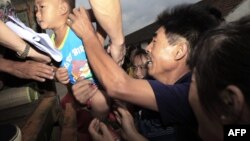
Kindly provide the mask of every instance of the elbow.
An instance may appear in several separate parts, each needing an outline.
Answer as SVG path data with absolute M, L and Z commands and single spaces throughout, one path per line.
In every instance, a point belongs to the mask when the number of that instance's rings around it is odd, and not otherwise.
M 126 94 L 126 89 L 128 85 L 128 80 L 129 82 L 128 78 L 124 77 L 121 78 L 117 79 L 119 78 L 113 79 L 112 84 L 105 87 L 107 93 L 110 97 L 119 99 L 124 96 L 122 95 L 125 94 Z

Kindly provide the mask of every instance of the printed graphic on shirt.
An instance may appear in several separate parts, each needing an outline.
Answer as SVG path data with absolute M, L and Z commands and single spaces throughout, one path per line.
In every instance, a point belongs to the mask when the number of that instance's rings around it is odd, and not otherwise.
M 83 60 L 75 60 L 73 61 L 72 62 L 72 73 L 74 80 L 76 80 L 81 77 L 83 77 L 85 79 L 91 79 L 92 77 L 92 75 L 87 62 L 85 59 L 85 61 Z

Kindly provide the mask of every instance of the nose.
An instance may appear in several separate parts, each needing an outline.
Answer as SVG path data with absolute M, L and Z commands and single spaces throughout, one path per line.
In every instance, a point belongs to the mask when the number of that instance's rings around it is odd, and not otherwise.
M 144 77 L 141 69 L 137 69 L 135 70 L 134 71 L 135 77 L 138 79 L 142 79 Z
M 153 46 L 152 40 L 145 49 L 147 53 L 150 53 L 151 52 L 152 44 Z
M 40 14 L 39 10 L 36 10 L 35 14 L 36 16 L 37 22 L 41 17 L 41 12 Z

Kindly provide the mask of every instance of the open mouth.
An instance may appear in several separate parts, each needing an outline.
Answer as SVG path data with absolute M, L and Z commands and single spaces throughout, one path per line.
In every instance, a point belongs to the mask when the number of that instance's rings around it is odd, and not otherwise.
M 152 61 L 151 60 L 147 60 L 146 65 L 152 64 Z
M 147 68 L 148 67 L 151 66 L 153 62 L 152 63 L 152 59 L 149 52 L 146 53 L 148 53 L 147 56 L 147 60 L 145 64 Z
M 152 64 L 153 63 L 150 57 L 146 62 L 145 64 L 148 69 Z

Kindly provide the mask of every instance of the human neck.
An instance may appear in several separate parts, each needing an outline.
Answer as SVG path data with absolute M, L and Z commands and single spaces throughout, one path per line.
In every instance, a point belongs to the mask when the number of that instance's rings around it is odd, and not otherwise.
M 167 71 L 161 74 L 160 74 L 154 78 L 161 82 L 167 85 L 172 85 L 174 84 L 182 77 L 187 73 L 190 72 L 190 68 L 189 70 L 188 66 L 185 65 L 185 66 L 179 68 L 174 71 L 171 71 L 167 72 Z
M 55 36 L 55 40 L 54 38 L 55 42 L 55 46 L 58 47 L 60 46 L 63 41 L 64 38 L 67 30 L 67 25 L 65 24 L 63 24 L 58 27 L 53 29 Z

